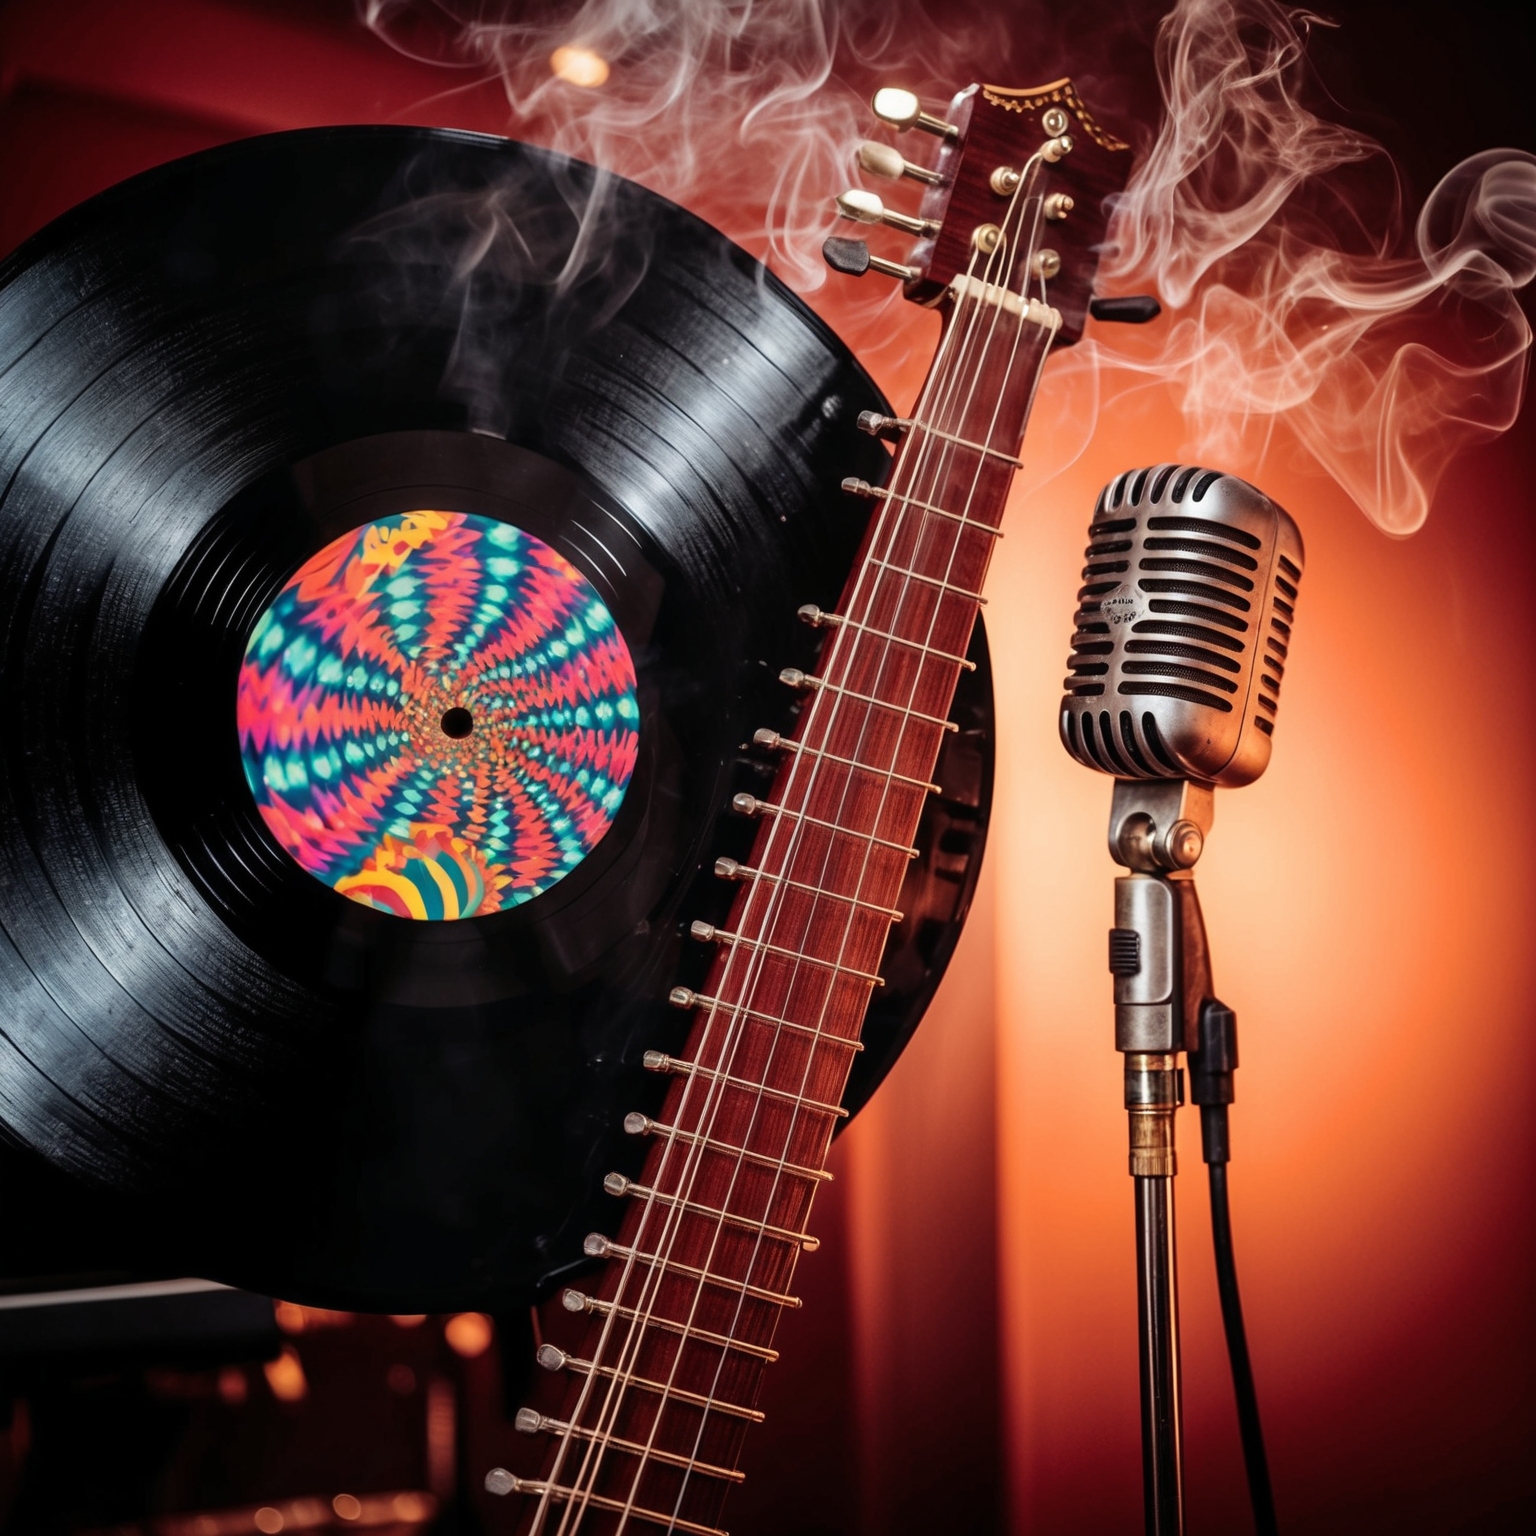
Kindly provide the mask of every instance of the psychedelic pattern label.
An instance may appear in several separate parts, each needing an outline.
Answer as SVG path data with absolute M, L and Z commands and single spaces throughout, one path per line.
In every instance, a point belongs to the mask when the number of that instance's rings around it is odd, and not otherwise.
M 424 509 L 355 529 L 310 558 L 263 613 L 251 633 L 238 680 L 237 725 L 245 775 L 266 826 L 303 869 L 351 899 L 397 916 L 421 920 L 459 919 L 510 908 L 540 895 L 577 867 L 612 825 L 634 771 L 640 725 L 633 660 L 613 618 L 592 585 L 553 548 L 514 526 L 474 515 Z

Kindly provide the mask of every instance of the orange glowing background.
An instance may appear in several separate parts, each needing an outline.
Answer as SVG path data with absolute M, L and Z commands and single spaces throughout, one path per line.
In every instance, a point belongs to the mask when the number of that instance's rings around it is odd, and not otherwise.
M 1219 465 L 1255 480 L 1298 518 L 1309 553 L 1272 767 L 1256 786 L 1223 794 L 1199 874 L 1221 995 L 1238 1010 L 1242 1043 L 1232 1177 L 1238 1259 L 1283 1528 L 1317 1534 L 1536 1530 L 1536 1013 L 1525 889 L 1532 860 L 1536 415 L 1528 403 L 1512 433 L 1457 460 L 1417 537 L 1388 540 L 1281 435 L 1263 459 Z M 1054 730 L 1085 525 L 1098 488 L 1121 469 L 1178 456 L 1187 432 L 1170 394 L 1150 388 L 1120 403 L 1075 464 L 1014 505 L 988 588 L 1000 731 L 996 809 L 982 890 L 939 1003 L 888 1083 L 838 1146 L 835 1183 L 815 1222 L 824 1247 L 802 1270 L 805 1310 L 786 1319 L 769 1402 L 729 1524 L 737 1535 L 1003 1530 L 1064 1536 L 1140 1529 L 1131 1197 L 1104 947 L 1114 869 L 1103 846 L 1110 784 L 1067 759 Z M 394 120 L 517 132 L 498 89 L 401 57 L 361 30 L 347 1 L 165 0 L 145 5 L 0 3 L 0 250 L 97 189 L 155 163 L 249 133 L 329 122 Z M 1536 58 L 1497 9 L 1356 3 L 1316 46 L 1338 101 L 1392 147 L 1419 196 L 1455 159 L 1502 141 L 1535 146 L 1523 80 Z M 1183 1116 L 1180 1214 L 1191 1532 L 1249 1529 L 1214 1289 L 1195 1116 Z M 1085 87 L 1142 69 L 1157 8 L 1098 6 L 1124 26 L 1049 37 L 1026 85 L 1062 59 Z M 899 408 L 916 393 L 922 347 L 895 344 L 842 279 L 810 300 L 860 351 Z M 1082 400 L 1045 395 L 1025 455 L 1046 463 Z M 725 185 L 696 208 L 731 229 L 739 195 Z M 491 1501 L 479 1513 L 497 1531 L 511 1512 Z

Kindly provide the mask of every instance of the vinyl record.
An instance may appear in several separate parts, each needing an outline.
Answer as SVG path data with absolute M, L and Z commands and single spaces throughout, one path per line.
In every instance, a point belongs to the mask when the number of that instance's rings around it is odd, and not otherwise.
M 582 1234 L 618 1223 L 601 1176 L 639 1163 L 621 1117 L 660 1102 L 640 1053 L 680 1045 L 685 1024 L 665 996 L 704 968 L 686 924 L 723 913 L 730 891 L 709 876 L 715 857 L 744 851 L 752 828 L 727 812 L 732 793 L 765 786 L 773 766 L 745 746 L 756 726 L 791 727 L 794 703 L 776 673 L 815 656 L 797 605 L 832 607 L 863 530 L 864 510 L 838 490 L 844 475 L 881 480 L 888 454 L 855 420 L 885 402 L 828 328 L 757 263 L 695 217 L 634 185 L 509 141 L 419 129 L 345 127 L 248 140 L 149 172 L 74 210 L 0 265 L 0 989 L 0 1084 L 14 1239 L 38 1268 L 83 1266 L 201 1273 L 316 1303 L 396 1311 L 513 1306 L 579 1259 Z M 976 878 L 990 795 L 990 689 L 980 629 L 947 749 L 849 1103 L 862 1103 L 906 1041 L 942 972 Z

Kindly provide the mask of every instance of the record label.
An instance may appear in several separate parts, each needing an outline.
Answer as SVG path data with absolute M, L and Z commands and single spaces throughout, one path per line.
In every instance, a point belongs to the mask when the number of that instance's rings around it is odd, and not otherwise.
M 237 720 L 245 778 L 273 837 L 306 871 L 356 902 L 408 919 L 440 922 L 514 907 L 544 892 L 578 866 L 611 826 L 636 765 L 639 724 L 635 664 L 612 616 L 591 583 L 549 544 L 510 524 L 482 516 L 428 509 L 360 526 L 323 548 L 300 568 L 254 625 L 238 677 Z

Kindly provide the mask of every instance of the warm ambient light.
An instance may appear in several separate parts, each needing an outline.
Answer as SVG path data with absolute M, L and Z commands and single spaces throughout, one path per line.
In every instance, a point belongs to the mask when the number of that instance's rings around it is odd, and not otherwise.
M 445 1327 L 445 1338 L 452 1349 L 463 1358 L 476 1358 L 489 1348 L 493 1337 L 493 1328 L 489 1318 L 480 1313 L 461 1313 L 450 1319 Z
M 298 1402 L 307 1395 L 308 1386 L 297 1351 L 290 1345 L 284 1347 L 280 1355 L 275 1359 L 265 1362 L 263 1368 L 270 1390 L 280 1402 Z
M 593 88 L 602 86 L 610 75 L 608 62 L 592 50 L 576 46 L 562 46 L 553 51 L 550 60 L 551 71 L 559 78 L 578 87 Z

